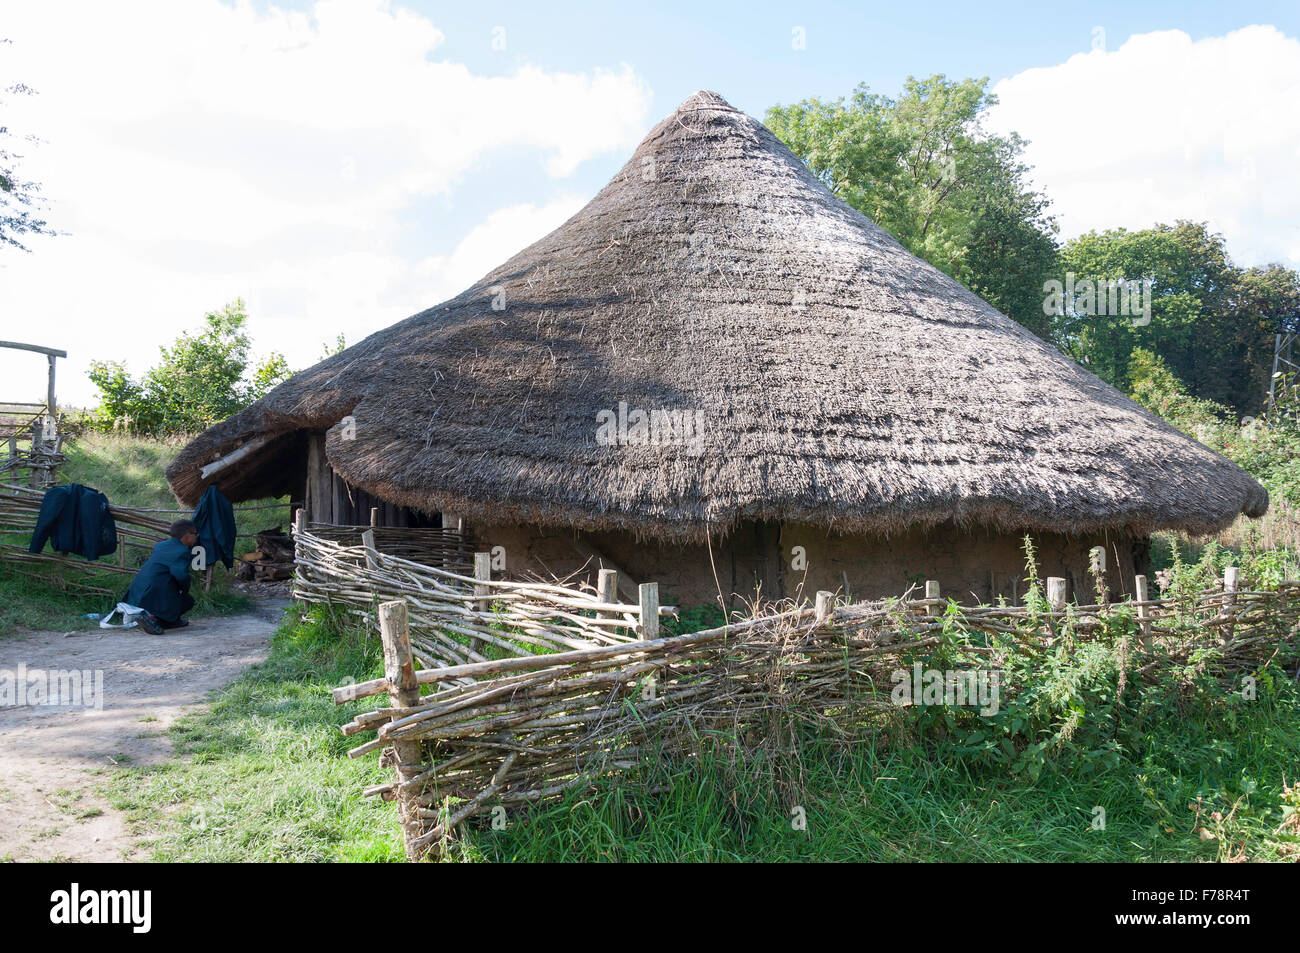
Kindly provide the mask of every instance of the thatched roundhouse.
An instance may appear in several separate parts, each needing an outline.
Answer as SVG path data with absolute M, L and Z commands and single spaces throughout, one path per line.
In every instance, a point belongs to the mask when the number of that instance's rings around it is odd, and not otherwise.
M 1267 508 L 1267 492 L 1234 464 L 1181 434 L 902 247 L 868 219 L 832 195 L 771 132 L 712 93 L 701 91 L 655 128 L 616 177 L 574 217 L 452 299 L 408 318 L 300 373 L 251 406 L 193 439 L 166 472 L 175 496 L 189 504 L 213 481 L 234 500 L 284 494 L 307 499 L 314 519 L 366 523 L 371 505 L 383 505 L 383 522 L 436 524 L 440 513 L 454 513 L 472 529 L 480 548 L 504 545 L 510 568 L 567 573 L 598 553 L 635 581 L 657 580 L 681 604 L 711 601 L 717 592 L 778 596 L 829 588 L 860 596 L 897 593 L 921 578 L 938 578 L 946 592 L 966 599 L 1015 594 L 1023 575 L 1022 538 L 1036 537 L 1040 572 L 1085 583 L 1089 548 L 1104 544 L 1113 591 L 1129 590 L 1153 529 L 1209 532 Z

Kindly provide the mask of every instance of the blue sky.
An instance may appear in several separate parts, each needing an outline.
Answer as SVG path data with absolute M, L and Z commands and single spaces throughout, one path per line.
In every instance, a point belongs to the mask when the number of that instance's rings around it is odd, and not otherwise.
M 141 373 L 178 331 L 239 295 L 248 301 L 256 349 L 283 351 L 295 367 L 308 366 L 340 331 L 352 341 L 452 295 L 572 214 L 615 174 L 647 131 L 695 90 L 710 87 L 758 118 L 774 103 L 848 95 L 858 83 L 894 95 L 909 75 L 987 76 L 1003 102 L 986 119 L 990 129 L 1024 134 L 1037 183 L 1051 198 L 1065 238 L 1096 227 L 1143 227 L 1180 217 L 1208 220 L 1242 264 L 1300 260 L 1300 5 L 1294 3 L 884 4 L 526 4 L 361 0 L 296 0 L 290 3 L 148 0 L 109 5 L 89 0 L 54 0 L 10 6 L 0 56 L 0 81 L 31 84 L 40 94 L 6 105 L 6 122 L 46 140 L 29 155 L 26 171 L 45 185 L 51 222 L 66 234 L 33 242 L 31 256 L 0 250 L 0 336 L 68 348 L 61 392 L 74 405 L 94 402 L 85 371 L 91 359 L 120 359 Z M 43 363 L 0 352 L 0 378 L 11 382 L 8 400 L 42 393 Z
M 630 64 L 652 89 L 652 125 L 699 88 L 719 92 L 738 108 L 760 118 L 771 105 L 815 97 L 831 99 L 849 95 L 860 82 L 886 95 L 897 95 L 908 76 L 989 77 L 991 84 L 1034 67 L 1051 67 L 1090 49 L 1098 26 L 1112 44 L 1133 34 L 1178 28 L 1196 40 L 1255 24 L 1272 24 L 1290 36 L 1300 36 L 1300 3 L 991 3 L 951 2 L 903 3 L 596 3 L 544 4 L 411 2 L 404 5 L 427 16 L 447 37 L 437 53 L 487 76 L 507 76 L 525 61 L 550 70 L 579 71 Z M 412 208 L 410 243 L 449 246 L 480 212 L 480 195 L 489 191 L 512 201 L 535 201 L 558 188 L 535 163 L 518 154 L 501 156 L 466 175 L 461 188 L 424 208 Z M 626 155 L 594 157 L 567 184 L 593 195 L 623 164 Z M 794 28 L 804 29 L 805 49 L 793 49 Z M 496 28 L 504 28 L 505 50 L 492 48 Z M 275 5 L 309 9 L 311 3 Z

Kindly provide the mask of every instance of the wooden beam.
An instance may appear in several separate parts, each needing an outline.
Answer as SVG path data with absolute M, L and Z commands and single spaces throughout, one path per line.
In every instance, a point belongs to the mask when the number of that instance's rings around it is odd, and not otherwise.
M 269 435 L 263 435 L 249 441 L 225 456 L 204 466 L 200 472 L 201 479 L 206 479 L 213 474 L 248 456 L 268 443 L 273 438 Z
M 0 341 L 0 348 L 19 349 L 45 354 L 52 357 L 61 358 L 67 358 L 67 352 L 62 350 L 35 345 L 14 342 Z

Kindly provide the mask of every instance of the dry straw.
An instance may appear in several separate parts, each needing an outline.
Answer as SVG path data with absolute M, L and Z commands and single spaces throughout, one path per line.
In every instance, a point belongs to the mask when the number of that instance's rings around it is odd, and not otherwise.
M 770 131 L 711 92 L 699 92 L 650 132 L 623 169 L 575 216 L 452 299 L 385 329 L 297 375 L 245 410 L 196 437 L 166 471 L 173 492 L 189 503 L 214 479 L 233 500 L 296 493 L 309 431 L 326 431 L 326 457 L 341 479 L 386 501 L 487 524 L 518 522 L 631 532 L 646 538 L 700 538 L 750 519 L 808 523 L 848 532 L 893 532 L 942 522 L 1081 534 L 1112 530 L 1141 535 L 1163 528 L 1207 533 L 1267 507 L 1267 492 L 1237 466 L 1180 433 L 925 262 L 828 191 Z M 624 404 L 647 413 L 702 414 L 701 445 L 599 444 L 596 415 Z

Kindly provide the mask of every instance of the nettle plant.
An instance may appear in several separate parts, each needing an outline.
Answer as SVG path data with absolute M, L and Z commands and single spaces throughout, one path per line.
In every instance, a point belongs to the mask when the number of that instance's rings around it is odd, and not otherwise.
M 942 749 L 973 764 L 1036 780 L 1049 764 L 1056 763 L 1081 776 L 1118 766 L 1128 753 L 1146 750 L 1153 728 L 1166 719 L 1185 719 L 1195 711 L 1234 723 L 1239 709 L 1248 702 L 1243 693 L 1229 689 L 1211 673 L 1223 650 L 1217 636 L 1209 638 L 1195 609 L 1198 595 L 1221 584 L 1222 568 L 1237 563 L 1253 585 L 1264 585 L 1279 571 L 1268 551 L 1240 556 L 1210 545 L 1196 562 L 1184 562 L 1175 549 L 1174 566 L 1164 574 L 1162 596 L 1175 602 L 1160 624 L 1173 638 L 1156 640 L 1137 653 L 1143 633 L 1135 609 L 1124 603 L 1111 604 L 1103 615 L 1088 614 L 1086 632 L 1075 606 L 1067 606 L 1064 613 L 1052 614 L 1037 572 L 1033 540 L 1025 539 L 1027 590 L 1023 611 L 1013 630 L 995 633 L 974 630 L 964 622 L 962 609 L 953 602 L 945 612 L 938 645 L 908 660 L 931 668 L 959 667 L 963 646 L 989 648 L 988 663 L 999 671 L 1000 699 L 995 711 L 939 706 L 912 709 L 918 730 Z M 1285 678 L 1267 664 L 1249 675 L 1258 699 L 1286 690 Z

